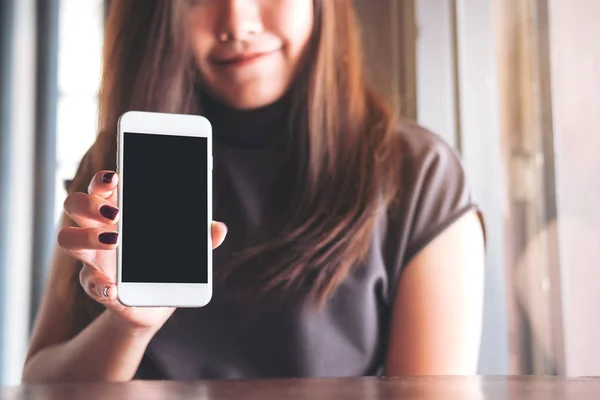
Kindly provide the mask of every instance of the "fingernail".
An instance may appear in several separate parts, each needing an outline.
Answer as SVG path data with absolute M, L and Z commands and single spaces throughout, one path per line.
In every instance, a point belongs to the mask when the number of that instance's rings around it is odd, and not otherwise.
M 117 208 L 107 205 L 105 205 L 100 208 L 100 212 L 102 216 L 111 220 L 115 219 L 117 215 L 119 210 Z
M 112 245 L 117 243 L 118 239 L 118 233 L 114 232 L 104 232 L 99 235 L 99 241 L 104 244 Z
M 109 296 L 109 292 L 110 286 L 105 286 L 103 289 L 102 293 L 104 297 L 105 297 L 107 298 L 111 296 Z
M 111 183 L 114 175 L 116 174 L 113 172 L 107 172 L 109 173 L 105 173 L 101 178 L 102 183 L 107 184 Z
M 228 227 L 225 223 L 221 222 L 220 223 L 223 228 L 225 232 L 225 235 L 228 231 Z

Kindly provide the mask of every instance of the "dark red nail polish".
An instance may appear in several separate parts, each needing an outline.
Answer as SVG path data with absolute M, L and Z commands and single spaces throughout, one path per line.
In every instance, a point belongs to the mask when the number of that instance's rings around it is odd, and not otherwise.
M 117 243 L 118 239 L 118 233 L 114 232 L 104 232 L 99 235 L 99 241 L 104 244 L 112 245 Z
M 107 172 L 109 173 L 105 173 L 101 178 L 102 183 L 107 184 L 111 183 L 113 178 L 115 174 L 114 172 Z
M 114 207 L 107 205 L 105 205 L 100 208 L 100 214 L 106 218 L 113 220 L 115 219 L 118 213 L 118 209 Z

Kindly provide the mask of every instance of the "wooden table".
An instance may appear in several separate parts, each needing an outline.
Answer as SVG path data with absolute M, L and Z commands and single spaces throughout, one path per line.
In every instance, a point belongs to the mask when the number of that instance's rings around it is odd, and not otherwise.
M 140 381 L 120 384 L 86 384 L 30 385 L 0 390 L 0 400 L 66 400 L 75 399 L 98 400 L 139 399 L 147 400 L 162 399 L 175 400 L 179 399 L 212 400 L 297 400 L 301 399 L 322 400 L 353 400 L 357 399 L 378 400 L 398 399 L 402 400 L 489 399 L 508 399 L 512 400 L 529 399 L 535 400 L 572 399 L 600 399 L 600 379 L 588 378 L 573 379 L 536 377 L 434 377 L 428 378 L 388 379 L 369 378 L 347 379 L 304 379 L 282 380 L 237 381 L 171 382 L 144 382 Z

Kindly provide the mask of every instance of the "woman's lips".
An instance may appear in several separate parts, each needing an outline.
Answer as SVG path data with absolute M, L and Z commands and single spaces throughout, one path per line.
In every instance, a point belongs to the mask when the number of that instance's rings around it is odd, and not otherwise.
M 228 58 L 214 58 L 213 61 L 216 65 L 227 67 L 240 67 L 249 65 L 264 57 L 269 55 L 275 52 L 276 51 L 264 52 L 247 53 Z

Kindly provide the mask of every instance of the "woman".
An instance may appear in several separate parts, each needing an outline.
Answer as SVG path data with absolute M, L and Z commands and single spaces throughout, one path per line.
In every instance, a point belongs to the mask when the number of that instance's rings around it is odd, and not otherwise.
M 83 160 L 69 191 L 56 254 L 24 369 L 24 381 L 121 381 L 133 379 L 174 379 L 441 374 L 475 374 L 481 324 L 484 259 L 482 227 L 476 207 L 471 202 L 460 163 L 452 150 L 435 136 L 414 125 L 396 123 L 387 108 L 365 83 L 354 13 L 348 0 L 224 0 L 166 1 L 135 0 L 115 2 L 108 21 L 100 113 L 101 134 Z M 114 173 L 116 119 L 128 109 L 205 114 L 213 124 L 215 143 L 215 219 L 227 223 L 228 235 L 222 222 L 212 224 L 215 252 L 216 286 L 212 302 L 203 309 L 140 309 L 124 307 L 116 301 L 115 261 L 114 233 L 119 210 L 114 197 L 119 178 Z M 167 210 L 155 218 L 169 218 Z

